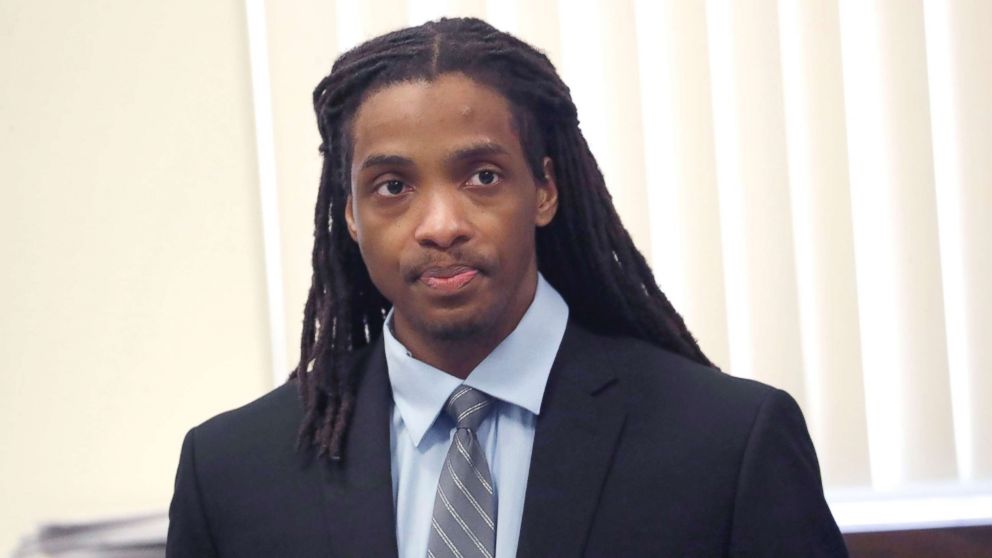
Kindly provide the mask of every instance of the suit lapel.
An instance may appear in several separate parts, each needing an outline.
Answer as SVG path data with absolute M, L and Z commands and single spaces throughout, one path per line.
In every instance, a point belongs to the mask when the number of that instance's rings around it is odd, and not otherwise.
M 391 394 L 381 337 L 358 355 L 355 371 L 360 374 L 359 383 L 351 424 L 345 441 L 343 463 L 323 463 L 322 490 L 325 502 L 325 524 L 329 539 L 329 548 L 331 556 L 396 556 L 397 552 L 391 469 L 389 425 Z
M 518 548 L 518 556 L 577 556 L 581 555 L 605 477 L 608 471 L 625 416 L 622 394 L 608 358 L 596 350 L 597 340 L 570 322 L 550 375 L 536 429 Z

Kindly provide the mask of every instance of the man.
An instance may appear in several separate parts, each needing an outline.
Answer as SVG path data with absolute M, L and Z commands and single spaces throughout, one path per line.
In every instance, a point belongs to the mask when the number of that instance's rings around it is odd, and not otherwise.
M 847 551 L 824 500 L 816 457 L 799 409 L 786 393 L 715 370 L 658 287 L 613 209 L 603 178 L 580 132 L 574 103 L 546 56 L 473 18 L 438 21 L 378 37 L 343 55 L 314 92 L 324 163 L 317 203 L 312 285 L 306 305 L 300 364 L 287 384 L 241 409 L 225 413 L 190 431 L 184 443 L 170 515 L 169 556 L 739 556 L 843 556 Z

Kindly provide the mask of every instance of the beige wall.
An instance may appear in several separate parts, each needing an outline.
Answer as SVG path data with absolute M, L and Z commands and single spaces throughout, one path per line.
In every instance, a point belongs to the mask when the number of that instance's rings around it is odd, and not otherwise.
M 271 385 L 250 86 L 244 4 L 236 0 L 221 2 L 72 2 L 5 0 L 0 3 L 0 257 L 0 496 L 0 554 L 6 555 L 19 537 L 40 521 L 164 509 L 168 504 L 182 436 L 189 427 L 220 411 L 250 400 Z

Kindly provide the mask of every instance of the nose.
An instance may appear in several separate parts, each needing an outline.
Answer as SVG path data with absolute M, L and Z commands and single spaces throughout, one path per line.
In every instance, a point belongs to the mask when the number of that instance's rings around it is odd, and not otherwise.
M 424 194 L 420 199 L 419 221 L 413 235 L 417 242 L 424 246 L 440 249 L 448 249 L 466 241 L 470 238 L 472 229 L 464 205 L 464 200 L 459 199 L 458 193 L 438 188 Z

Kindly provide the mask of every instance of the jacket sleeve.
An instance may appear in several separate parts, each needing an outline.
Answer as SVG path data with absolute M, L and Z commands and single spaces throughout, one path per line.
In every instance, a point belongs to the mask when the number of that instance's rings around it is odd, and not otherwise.
M 169 526 L 167 540 L 166 558 L 202 557 L 207 558 L 218 556 L 210 532 L 206 516 L 202 504 L 196 466 L 195 440 L 195 429 L 188 432 L 184 440 L 176 476 L 174 492 L 169 511 Z
M 820 472 L 814 448 L 800 409 L 793 398 L 782 390 L 773 390 L 762 403 L 752 426 L 739 473 L 734 510 L 730 546 L 730 556 L 783 556 L 838 557 L 848 556 L 845 543 L 824 497 Z

